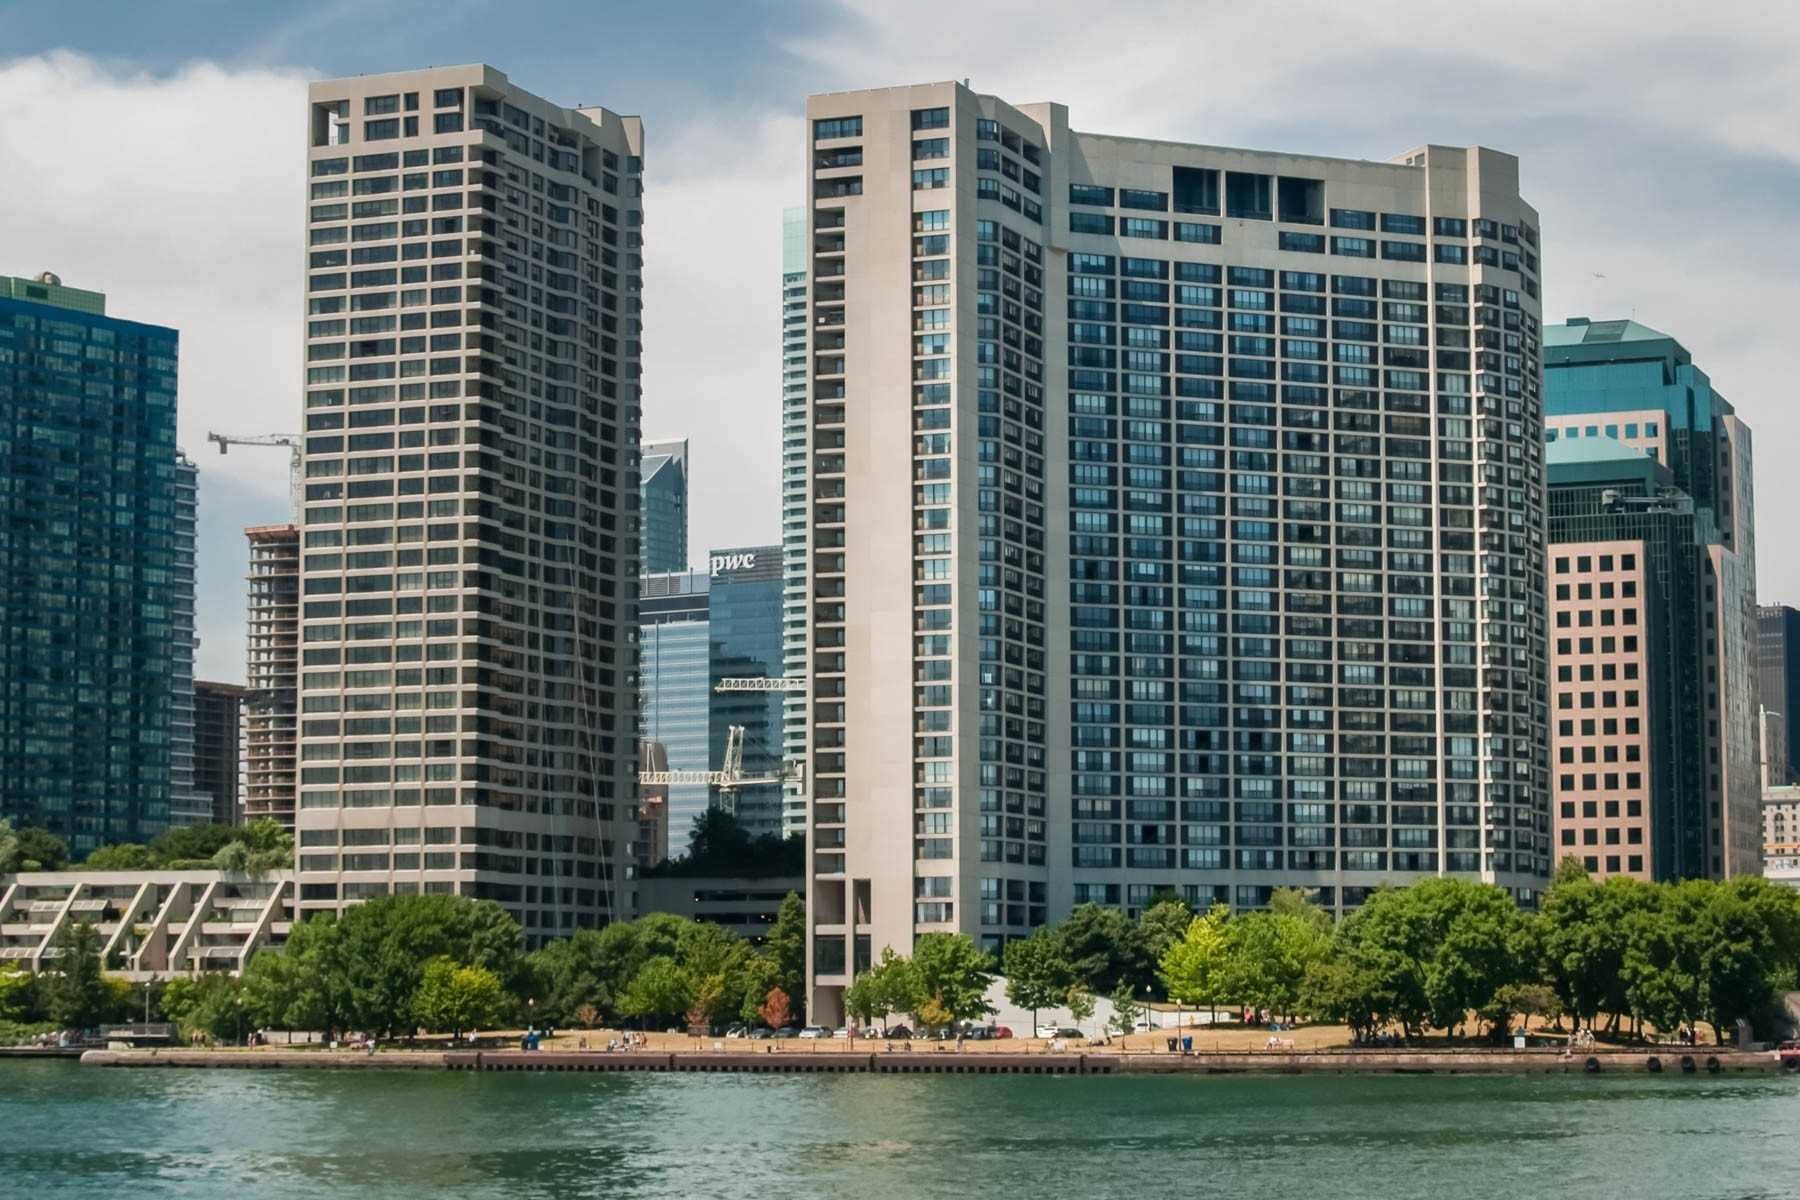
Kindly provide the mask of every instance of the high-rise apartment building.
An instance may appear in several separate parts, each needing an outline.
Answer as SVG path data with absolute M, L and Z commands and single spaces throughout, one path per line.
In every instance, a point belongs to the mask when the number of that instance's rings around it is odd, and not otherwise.
M 1719 877 L 1760 871 L 1761 838 L 1758 709 L 1758 632 L 1751 432 L 1681 344 L 1668 335 L 1630 320 L 1591 321 L 1581 317 L 1545 329 L 1545 433 L 1554 442 L 1608 438 L 1640 450 L 1669 469 L 1673 487 L 1690 499 L 1694 512 L 1694 541 L 1702 572 L 1695 626 L 1701 631 L 1704 672 L 1697 707 L 1686 715 L 1685 733 L 1704 737 L 1708 817 L 1706 874 Z
M 1773 752 L 1764 756 L 1764 768 L 1769 784 L 1784 785 L 1797 779 L 1791 750 L 1800 720 L 1800 610 L 1784 604 L 1758 606 L 1758 669 L 1761 705 L 1771 726 L 1763 744 Z
M 209 820 L 218 824 L 233 825 L 242 823 L 240 777 L 244 698 L 247 690 L 244 686 L 198 680 L 195 684 L 195 787 L 211 804 Z
M 807 278 L 810 255 L 810 234 L 807 208 L 784 209 L 782 235 L 781 348 L 782 395 L 781 420 L 781 526 L 783 571 L 782 620 L 785 677 L 803 682 L 806 676 L 807 416 Z M 783 721 L 783 755 L 787 762 L 800 763 L 805 758 L 806 696 L 801 689 L 784 694 Z M 786 836 L 803 836 L 806 824 L 807 800 L 804 779 L 797 774 L 784 788 L 783 831 Z
M 689 445 L 687 438 L 642 443 L 640 492 L 642 567 L 643 574 L 680 572 L 688 569 L 688 531 Z
M 194 666 L 198 642 L 196 634 L 196 559 L 198 491 L 197 466 L 178 450 L 174 525 L 176 553 L 166 605 L 174 628 L 174 654 L 170 724 L 170 824 L 185 825 L 208 823 L 215 819 L 211 796 L 196 786 L 196 704 Z
M 845 984 L 885 945 L 906 952 L 919 932 L 965 930 L 991 949 L 1089 900 L 1136 910 L 1166 887 L 1194 902 L 1256 907 L 1279 885 L 1303 886 L 1333 911 L 1356 906 L 1375 886 L 1442 874 L 1494 881 L 1531 903 L 1550 871 L 1545 750 L 1545 663 L 1537 216 L 1520 198 L 1517 160 L 1489 149 L 1424 146 L 1387 163 L 1256 152 L 1075 132 L 1061 104 L 1014 105 L 950 83 L 812 97 L 806 143 L 811 214 L 808 549 L 809 1012 L 833 1020 Z
M 170 825 L 178 680 L 192 669 L 192 527 L 180 528 L 183 488 L 192 502 L 191 464 L 185 479 L 175 441 L 178 337 L 174 329 L 107 317 L 103 294 L 64 286 L 47 272 L 34 279 L 0 278 L 0 697 L 0 816 L 18 825 L 43 825 L 67 840 L 77 858 L 109 842 L 146 842 Z
M 244 702 L 244 819 L 273 819 L 289 829 L 293 829 L 298 776 L 298 737 L 300 534 L 294 523 L 246 527 L 248 541 L 246 691 Z
M 296 824 L 301 908 L 331 909 L 386 892 L 446 892 L 496 900 L 519 919 L 531 944 L 632 911 L 626 850 L 636 817 L 635 661 L 642 247 L 641 122 L 601 108 L 566 109 L 523 91 L 491 67 L 474 65 L 316 82 L 308 97 L 304 501 L 301 553 L 300 778 Z
M 1556 855 L 1577 858 L 1593 876 L 1669 880 L 1709 875 L 1707 757 L 1692 724 L 1707 678 L 1710 642 L 1699 620 L 1705 571 L 1695 540 L 1696 508 L 1667 466 L 1617 439 L 1602 436 L 1552 441 L 1548 448 L 1552 802 Z

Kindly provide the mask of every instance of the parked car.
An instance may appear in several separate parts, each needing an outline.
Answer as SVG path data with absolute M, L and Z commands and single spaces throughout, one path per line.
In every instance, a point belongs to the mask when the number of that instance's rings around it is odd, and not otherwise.
M 774 1036 L 774 1032 L 766 1027 L 758 1027 L 749 1031 L 747 1035 L 749 1039 L 756 1040 L 766 1040 Z
M 993 1026 L 991 1029 L 991 1037 L 997 1040 L 1013 1039 L 1015 1035 L 1013 1031 L 1010 1027 L 1004 1026 Z
M 791 1026 L 785 1026 L 774 1031 L 772 1035 L 775 1039 L 793 1039 L 801 1036 L 801 1032 L 798 1028 Z
M 886 1030 L 883 1036 L 893 1040 L 909 1040 L 914 1036 L 911 1029 L 904 1025 L 896 1025 Z
M 742 1039 L 747 1037 L 750 1031 L 747 1026 L 742 1023 L 735 1023 L 730 1025 L 725 1029 L 724 1036 L 731 1039 Z
M 1072 1027 L 1059 1027 L 1056 1031 L 1054 1036 L 1066 1039 L 1078 1039 L 1086 1037 L 1080 1029 Z
M 1060 1036 L 1058 1027 L 1054 1025 L 1037 1025 L 1035 1032 L 1035 1036 L 1040 1039 L 1051 1039 Z
M 828 1038 L 832 1032 L 824 1027 L 814 1026 L 806 1026 L 797 1033 L 799 1038 L 812 1040 Z
M 851 1035 L 851 1030 L 847 1027 L 839 1027 L 831 1032 L 832 1039 L 848 1039 Z

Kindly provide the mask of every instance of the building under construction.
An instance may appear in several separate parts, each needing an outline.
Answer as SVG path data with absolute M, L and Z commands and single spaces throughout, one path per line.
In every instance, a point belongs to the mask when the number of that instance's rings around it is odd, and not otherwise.
M 294 523 L 246 527 L 249 549 L 247 628 L 247 692 L 244 709 L 245 748 L 244 814 L 247 821 L 269 816 L 288 828 L 293 828 L 296 790 L 299 581 L 299 531 Z

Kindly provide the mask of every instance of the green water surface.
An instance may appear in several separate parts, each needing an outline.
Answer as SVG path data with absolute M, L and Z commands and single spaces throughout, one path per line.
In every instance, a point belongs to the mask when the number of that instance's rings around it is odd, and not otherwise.
M 1800 1197 L 1793 1133 L 1800 1127 L 1800 1080 L 1777 1077 L 1191 1077 L 1185 1078 L 624 1076 L 381 1072 L 109 1070 L 58 1062 L 0 1063 L 0 1195 L 22 1197 L 784 1197 L 1228 1197 L 1357 1200 L 1364 1197 L 1691 1200 Z

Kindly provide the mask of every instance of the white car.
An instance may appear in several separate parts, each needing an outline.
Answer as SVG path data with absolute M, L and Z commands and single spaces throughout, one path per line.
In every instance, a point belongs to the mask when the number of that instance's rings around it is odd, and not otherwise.
M 831 1032 L 823 1027 L 815 1026 L 809 1026 L 802 1029 L 798 1036 L 802 1039 L 816 1039 L 827 1038 L 831 1036 Z
M 1035 1036 L 1040 1039 L 1053 1039 L 1059 1036 L 1059 1032 L 1060 1026 L 1053 1025 L 1040 1025 L 1036 1027 Z

